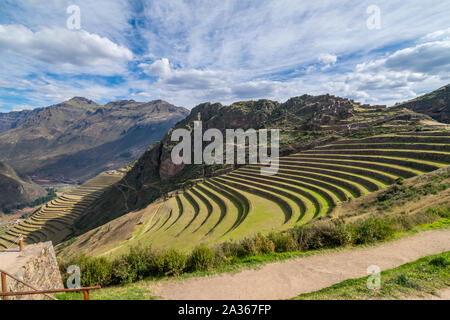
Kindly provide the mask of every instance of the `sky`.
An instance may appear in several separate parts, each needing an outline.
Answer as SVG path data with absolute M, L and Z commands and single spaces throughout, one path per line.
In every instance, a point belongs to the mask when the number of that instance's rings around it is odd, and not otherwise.
M 184 0 L 70 0 L 1 0 L 0 5 L 0 113 L 48 106 L 80 95 L 100 103 L 123 99 L 146 101 L 161 99 L 189 109 L 203 102 L 220 102 L 224 104 L 245 100 L 270 99 L 282 102 L 291 97 L 306 94 L 318 95 L 328 93 L 366 103 L 392 105 L 415 97 L 450 83 L 450 1 L 434 0 L 372 0 L 348 1 L 324 0 L 320 1 L 300 0 Z

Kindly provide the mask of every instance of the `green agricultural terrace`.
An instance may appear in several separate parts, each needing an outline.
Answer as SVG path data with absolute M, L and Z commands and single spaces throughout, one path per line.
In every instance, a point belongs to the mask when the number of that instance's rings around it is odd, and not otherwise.
M 8 229 L 0 235 L 0 249 L 4 249 L 17 246 L 17 242 L 20 235 L 24 236 L 24 242 L 28 244 L 49 241 L 56 243 L 60 242 L 73 233 L 74 223 L 85 211 L 89 205 L 93 203 L 108 188 L 118 181 L 123 177 L 123 173 L 119 171 L 110 171 L 101 174 L 81 185 L 42 206 L 39 210 L 30 217 L 16 224 Z
M 207 244 L 242 238 L 259 232 L 266 233 L 275 230 L 281 230 L 305 223 L 313 219 L 329 215 L 339 208 L 339 204 L 384 188 L 402 180 L 423 174 L 450 165 L 450 131 L 405 132 L 396 134 L 385 134 L 359 139 L 343 139 L 330 144 L 280 158 L 280 166 L 277 174 L 270 176 L 260 175 L 261 165 L 248 165 L 223 175 L 203 180 L 184 192 L 180 191 L 167 200 L 153 207 L 153 212 L 131 239 L 120 245 L 122 249 L 138 243 L 147 243 L 157 247 L 172 247 L 187 249 L 200 244 Z

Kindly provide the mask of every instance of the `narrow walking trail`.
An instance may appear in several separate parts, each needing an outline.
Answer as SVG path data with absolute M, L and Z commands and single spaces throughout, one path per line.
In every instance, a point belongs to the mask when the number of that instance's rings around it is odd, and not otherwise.
M 155 295 L 168 299 L 192 299 L 196 300 L 209 299 L 215 300 L 242 299 L 252 300 L 257 299 L 288 299 L 303 293 L 307 293 L 321 289 L 351 278 L 359 278 L 367 275 L 367 268 L 372 265 L 377 265 L 382 270 L 390 269 L 426 256 L 436 254 L 450 250 L 450 229 L 429 231 L 372 247 L 351 249 L 319 254 L 265 265 L 258 269 L 245 270 L 234 274 L 225 274 L 193 278 L 177 281 L 165 281 L 160 283 L 153 289 Z

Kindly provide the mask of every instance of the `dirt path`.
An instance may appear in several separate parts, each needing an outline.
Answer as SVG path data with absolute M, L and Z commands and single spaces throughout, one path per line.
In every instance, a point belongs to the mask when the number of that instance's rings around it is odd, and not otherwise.
M 168 281 L 158 284 L 154 290 L 156 295 L 168 299 L 192 299 L 196 300 L 207 299 L 219 300 L 236 299 L 287 299 L 298 295 L 322 289 L 350 278 L 359 278 L 367 275 L 366 269 L 372 265 L 377 265 L 382 270 L 390 269 L 425 256 L 450 251 L 450 230 L 436 230 L 421 233 L 395 241 L 372 247 L 338 251 L 326 254 L 320 254 L 266 265 L 256 270 L 247 270 L 234 274 L 226 274 L 195 278 L 179 281 Z

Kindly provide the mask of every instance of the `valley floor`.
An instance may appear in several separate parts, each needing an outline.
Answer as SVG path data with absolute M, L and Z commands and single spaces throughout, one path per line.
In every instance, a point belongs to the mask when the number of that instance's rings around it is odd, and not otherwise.
M 367 276 L 367 268 L 375 264 L 382 270 L 394 268 L 425 256 L 450 251 L 450 229 L 428 231 L 371 247 L 339 250 L 331 253 L 319 254 L 266 265 L 256 270 L 246 270 L 233 274 L 226 274 L 192 278 L 176 281 L 166 281 L 156 284 L 154 288 L 150 288 L 154 296 L 159 296 L 165 299 L 191 299 L 195 300 L 210 299 L 217 300 L 226 299 L 288 299 L 303 293 L 314 292 L 345 280 Z

